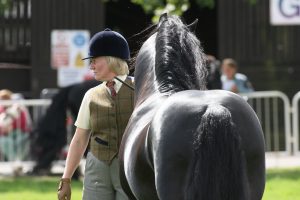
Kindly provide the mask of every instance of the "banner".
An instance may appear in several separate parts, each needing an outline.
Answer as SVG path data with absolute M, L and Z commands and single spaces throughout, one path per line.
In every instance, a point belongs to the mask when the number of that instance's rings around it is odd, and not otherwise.
M 270 0 L 270 16 L 271 24 L 274 25 L 299 25 L 300 23 L 300 1 L 298 0 Z
M 73 84 L 81 82 L 85 80 L 93 77 L 89 69 L 89 65 L 88 60 L 83 62 L 82 58 L 88 54 L 88 47 L 89 43 L 90 35 L 89 31 L 85 30 L 53 30 L 51 34 L 51 67 L 58 70 L 58 87 L 64 87 Z

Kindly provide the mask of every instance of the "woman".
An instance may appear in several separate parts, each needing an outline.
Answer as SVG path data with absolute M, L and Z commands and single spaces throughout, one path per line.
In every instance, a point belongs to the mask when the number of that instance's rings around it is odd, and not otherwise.
M 114 200 L 112 199 L 122 200 L 127 198 L 121 187 L 119 177 L 119 171 L 118 152 L 122 137 L 128 121 L 133 109 L 133 91 L 121 82 L 113 78 L 117 77 L 129 85 L 133 85 L 133 79 L 127 75 L 129 72 L 126 60 L 130 58 L 128 43 L 122 35 L 109 29 L 106 29 L 92 36 L 89 47 L 89 57 L 85 58 L 90 60 L 90 67 L 94 74 L 95 79 L 103 83 L 87 91 L 84 97 L 75 123 L 76 129 L 75 134 L 71 142 L 70 147 L 66 161 L 66 166 L 58 188 L 58 200 L 71 199 L 71 193 L 70 180 L 82 157 L 90 140 L 89 151 L 87 155 L 84 177 L 83 200 Z

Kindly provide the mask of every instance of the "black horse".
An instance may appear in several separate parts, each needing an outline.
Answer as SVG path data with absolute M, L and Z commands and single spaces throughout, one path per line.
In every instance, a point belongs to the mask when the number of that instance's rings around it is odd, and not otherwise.
M 130 199 L 149 200 L 196 200 L 258 200 L 262 198 L 265 184 L 265 172 L 264 139 L 260 123 L 255 113 L 243 98 L 233 93 L 220 90 L 206 90 L 205 85 L 206 69 L 204 65 L 204 55 L 199 41 L 184 23 L 176 16 L 169 16 L 163 14 L 154 32 L 141 48 L 136 59 L 135 72 L 135 108 L 127 126 L 120 149 L 121 181 L 123 187 Z

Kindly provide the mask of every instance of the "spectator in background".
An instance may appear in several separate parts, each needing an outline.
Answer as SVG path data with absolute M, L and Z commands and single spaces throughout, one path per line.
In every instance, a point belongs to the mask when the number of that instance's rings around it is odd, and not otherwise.
M 236 72 L 238 71 L 238 67 L 237 63 L 234 59 L 230 58 L 227 58 L 222 61 L 222 74 L 221 78 L 222 84 L 222 89 L 230 91 L 236 93 L 243 93 L 250 92 L 254 91 L 254 90 L 251 84 L 246 75 Z
M 9 161 L 20 160 L 25 159 L 29 152 L 29 134 L 31 130 L 31 121 L 30 116 L 26 107 L 16 104 L 9 105 L 0 105 L 0 152 L 2 159 Z M 0 100 L 13 100 L 13 94 L 10 90 L 4 89 L 0 91 Z
M 207 89 L 222 89 L 221 75 L 220 68 L 220 61 L 216 59 L 213 55 L 206 55 L 207 67 L 208 71 L 207 82 Z

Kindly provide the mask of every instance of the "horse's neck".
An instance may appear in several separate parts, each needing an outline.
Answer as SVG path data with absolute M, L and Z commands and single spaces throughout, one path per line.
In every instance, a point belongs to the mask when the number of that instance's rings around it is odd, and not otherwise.
M 159 94 L 159 93 L 155 71 L 155 54 L 156 56 L 155 47 L 155 37 L 152 35 L 144 44 L 141 49 L 138 57 L 137 58 L 136 68 L 135 75 L 135 95 L 136 99 L 135 100 L 136 104 L 138 104 L 145 101 L 145 100 L 149 98 L 153 95 Z
M 154 73 L 149 72 L 144 74 L 146 75 L 143 77 L 138 77 L 140 78 L 136 81 L 141 81 L 136 83 L 135 94 L 136 99 L 135 100 L 136 104 L 139 104 L 143 102 L 153 96 L 160 95 L 155 82 Z

